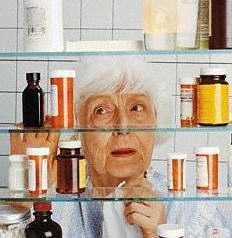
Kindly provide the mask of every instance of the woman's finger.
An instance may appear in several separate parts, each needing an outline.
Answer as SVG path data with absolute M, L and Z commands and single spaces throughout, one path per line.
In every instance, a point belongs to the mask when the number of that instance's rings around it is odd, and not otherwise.
M 34 143 L 36 138 L 36 133 L 32 133 L 28 132 L 30 133 L 24 133 L 23 136 L 23 142 L 25 142 L 29 144 L 32 143 Z
M 132 203 L 126 207 L 125 208 L 124 213 L 125 211 L 125 216 L 127 216 L 134 213 L 138 213 L 148 217 L 156 217 L 157 215 L 151 207 L 143 204 L 144 203 Z
M 149 218 L 141 214 L 137 213 L 135 213 L 128 215 L 126 218 L 127 222 L 131 225 L 137 225 L 141 228 L 145 230 L 155 230 L 157 225 L 158 225 L 157 221 L 154 219 Z

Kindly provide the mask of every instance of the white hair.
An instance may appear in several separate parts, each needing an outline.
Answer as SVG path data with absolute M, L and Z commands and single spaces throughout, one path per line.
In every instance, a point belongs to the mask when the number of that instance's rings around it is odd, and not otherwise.
M 159 125 L 159 118 L 162 118 L 162 125 L 165 119 L 167 119 L 167 109 L 164 113 L 164 107 L 167 102 L 167 96 L 165 92 L 165 88 L 163 88 L 159 78 L 157 78 L 151 64 L 145 62 L 144 57 L 140 56 L 87 56 L 82 58 L 77 71 L 77 79 L 75 85 L 76 100 L 76 105 L 80 105 L 84 102 L 91 96 L 99 94 L 114 93 L 120 86 L 122 89 L 121 93 L 134 92 L 143 93 L 151 97 L 158 114 L 157 122 Z M 160 114 L 158 108 L 162 108 L 162 117 Z

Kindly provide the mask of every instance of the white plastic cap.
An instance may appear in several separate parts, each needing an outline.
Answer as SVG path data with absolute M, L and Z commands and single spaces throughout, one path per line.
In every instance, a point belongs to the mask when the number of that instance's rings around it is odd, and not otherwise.
M 220 149 L 217 147 L 198 147 L 200 148 L 196 148 L 195 152 L 196 154 L 211 155 L 219 154 L 220 153 Z
M 76 73 L 75 70 L 53 70 L 55 71 L 51 71 L 50 74 L 50 78 L 74 78 L 76 77 Z
M 168 158 L 171 160 L 183 160 L 187 159 L 187 154 L 181 153 L 168 153 Z
M 81 148 L 81 142 L 80 140 L 76 140 L 74 141 L 61 141 L 59 144 L 59 148 L 63 148 L 72 149 Z
M 207 67 L 209 68 L 201 68 L 200 75 L 204 76 L 211 75 L 216 75 L 214 76 L 220 75 L 218 76 L 222 75 L 226 75 L 226 69 L 222 68 L 213 68 Z
M 196 84 L 196 78 L 194 77 L 183 77 L 185 78 L 181 78 L 180 81 L 181 84 L 187 84 L 185 85 L 190 84 Z
M 28 156 L 48 156 L 50 152 L 50 149 L 47 147 L 41 147 L 37 148 L 27 148 L 26 153 Z
M 184 237 L 184 228 L 179 225 L 175 224 L 163 224 L 158 226 L 158 236 L 166 238 L 179 238 Z
M 25 160 L 26 156 L 27 155 L 21 154 L 13 154 L 15 155 L 10 155 L 9 157 L 9 161 L 12 162 L 23 162 Z

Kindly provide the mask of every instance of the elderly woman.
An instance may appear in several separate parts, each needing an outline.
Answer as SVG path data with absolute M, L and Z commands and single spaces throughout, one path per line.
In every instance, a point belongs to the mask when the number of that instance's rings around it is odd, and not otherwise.
M 146 174 L 150 164 L 155 142 L 155 133 L 139 130 L 145 127 L 156 127 L 156 116 L 155 97 L 159 96 L 158 88 L 147 66 L 141 61 L 137 61 L 133 58 L 129 59 L 122 57 L 101 57 L 90 59 L 82 63 L 78 70 L 78 79 L 76 83 L 76 105 L 75 109 L 78 127 L 85 128 L 120 128 L 124 130 L 114 130 L 110 132 L 88 132 L 80 134 L 85 156 L 88 162 L 90 180 L 88 186 L 92 186 L 100 197 L 111 196 L 112 192 L 117 192 L 117 186 L 123 186 L 123 196 L 136 197 L 154 196 L 165 183 L 163 177 L 158 174 L 153 177 L 153 188 L 146 178 Z M 83 237 L 138 238 L 155 238 L 157 225 L 165 222 L 164 206 L 159 203 L 145 201 L 141 203 L 112 202 L 70 203 L 66 204 L 60 203 L 54 203 L 54 216 L 62 226 L 65 238 Z M 41 133 L 35 134 L 29 133 L 23 136 L 11 134 L 11 153 L 24 153 L 27 146 L 49 146 L 51 150 L 50 171 L 50 182 L 56 181 L 55 174 L 56 168 L 54 160 L 57 150 L 59 136 L 55 133 L 48 135 Z M 178 222 L 177 213 L 180 219 L 184 217 L 179 205 L 172 205 L 169 210 L 168 220 L 172 222 Z M 191 215 L 195 223 L 194 217 L 199 218 L 201 214 L 197 213 L 199 205 L 194 205 Z M 193 223 L 192 227 L 188 219 L 190 229 L 194 227 L 192 235 L 186 237 L 193 237 L 195 227 L 200 230 L 197 237 L 204 237 L 201 229 Z M 98 188 L 115 188 L 111 190 L 100 189 Z M 125 129 L 136 128 L 133 132 Z M 187 208 L 182 203 L 183 209 Z

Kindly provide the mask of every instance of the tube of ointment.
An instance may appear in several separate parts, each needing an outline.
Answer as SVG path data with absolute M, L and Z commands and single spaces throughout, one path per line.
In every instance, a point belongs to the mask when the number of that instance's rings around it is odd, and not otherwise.
M 197 46 L 197 32 L 198 26 L 199 6 L 199 0 L 178 0 L 177 3 L 177 41 L 176 43 L 178 48 L 196 48 Z

